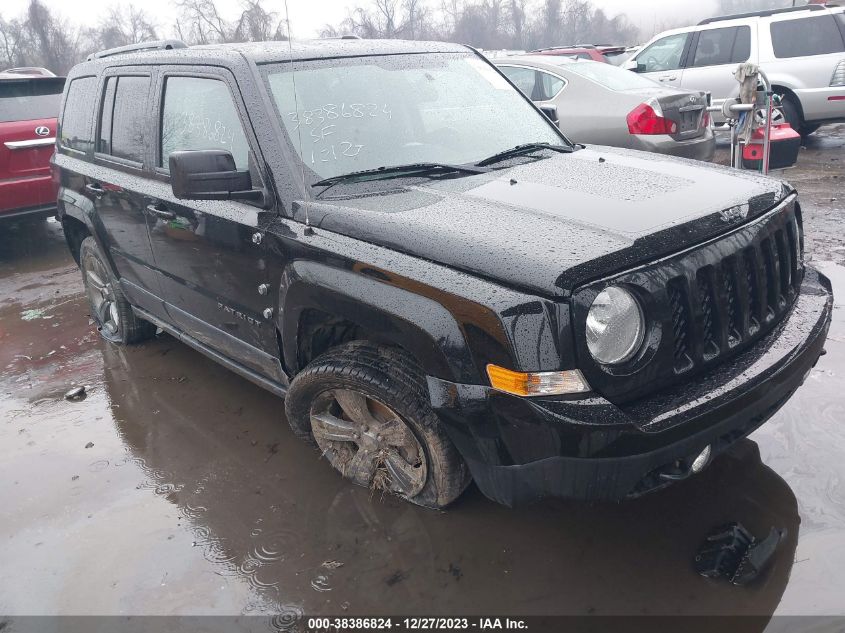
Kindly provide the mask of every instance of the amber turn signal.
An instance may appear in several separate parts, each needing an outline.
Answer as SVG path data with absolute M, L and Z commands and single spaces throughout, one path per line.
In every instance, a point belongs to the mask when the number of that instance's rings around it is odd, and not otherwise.
M 588 392 L 590 388 L 579 369 L 553 372 L 517 372 L 492 364 L 487 364 L 487 372 L 492 388 L 503 392 L 521 396 L 550 395 L 559 395 Z

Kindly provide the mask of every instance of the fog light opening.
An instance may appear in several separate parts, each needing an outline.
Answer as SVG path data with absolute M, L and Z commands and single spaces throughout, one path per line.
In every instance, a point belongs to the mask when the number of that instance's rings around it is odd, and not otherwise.
M 693 461 L 690 468 L 691 472 L 697 474 L 703 470 L 709 462 L 712 452 L 711 445 L 707 445 L 698 455 Z

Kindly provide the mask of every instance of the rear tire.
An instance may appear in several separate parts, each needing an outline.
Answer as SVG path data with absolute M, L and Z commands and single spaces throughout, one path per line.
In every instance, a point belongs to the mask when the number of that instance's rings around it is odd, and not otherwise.
M 285 401 L 286 414 L 294 433 L 299 437 L 317 445 L 334 468 L 356 484 L 391 493 L 421 506 L 441 509 L 459 497 L 471 480 L 467 466 L 447 435 L 429 403 L 423 373 L 415 361 L 402 351 L 361 341 L 357 341 L 333 348 L 313 361 L 293 381 Z
M 100 249 L 93 237 L 88 236 L 81 242 L 79 264 L 82 273 L 84 286 L 91 310 L 91 316 L 104 339 L 117 344 L 132 344 L 155 337 L 156 326 L 136 316 L 131 306 L 123 294 L 118 281 L 112 274 Z

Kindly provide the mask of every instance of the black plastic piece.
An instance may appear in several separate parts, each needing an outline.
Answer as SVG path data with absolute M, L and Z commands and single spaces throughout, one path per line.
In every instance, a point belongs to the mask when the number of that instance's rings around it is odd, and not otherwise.
M 753 535 L 739 523 L 731 523 L 716 528 L 705 540 L 695 557 L 695 569 L 702 576 L 714 578 L 723 577 L 736 586 L 746 585 L 761 573 L 772 558 L 779 544 L 787 534 L 786 529 L 772 528 L 768 536 L 763 541 L 757 541 Z

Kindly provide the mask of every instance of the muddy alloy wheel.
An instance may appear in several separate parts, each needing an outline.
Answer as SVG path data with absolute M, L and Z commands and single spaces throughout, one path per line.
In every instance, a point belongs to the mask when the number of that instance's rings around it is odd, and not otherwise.
M 108 274 L 99 258 L 89 255 L 82 260 L 82 267 L 86 292 L 93 311 L 92 315 L 101 331 L 102 335 L 109 340 L 121 340 L 120 323 L 120 318 L 116 301 L 115 293 Z
M 419 364 L 405 351 L 364 341 L 352 341 L 330 349 L 316 358 L 294 377 L 285 400 L 285 412 L 292 429 L 298 437 L 318 447 L 322 456 L 342 475 L 356 484 L 391 493 L 420 506 L 442 509 L 459 497 L 472 480 L 467 466 L 448 436 L 439 418 L 431 408 L 425 376 Z
M 79 261 L 85 290 L 91 309 L 91 315 L 103 337 L 112 343 L 127 344 L 139 342 L 155 336 L 156 326 L 136 316 L 131 306 L 122 293 L 119 283 L 107 267 L 99 247 L 93 237 L 88 236 L 80 244 Z
M 420 443 L 400 416 L 387 406 L 358 392 L 347 389 L 336 389 L 322 393 L 313 403 L 310 416 L 312 433 L 315 441 L 329 462 L 346 477 L 361 486 L 390 491 L 408 498 L 416 496 L 424 487 L 427 477 L 426 456 Z

